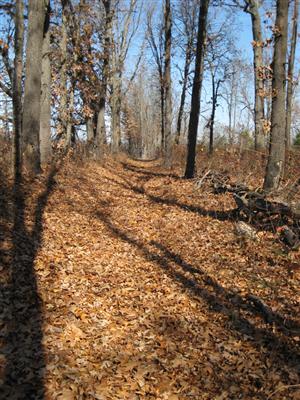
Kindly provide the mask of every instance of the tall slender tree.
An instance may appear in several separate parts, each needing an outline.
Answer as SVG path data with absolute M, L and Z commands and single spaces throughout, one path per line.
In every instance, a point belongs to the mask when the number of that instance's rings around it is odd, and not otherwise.
M 207 29 L 207 19 L 209 4 L 209 0 L 201 0 L 198 23 L 197 44 L 195 64 L 195 69 L 193 83 L 191 105 L 190 119 L 189 121 L 188 138 L 187 159 L 185 173 L 185 178 L 189 179 L 194 177 L 195 171 L 196 148 L 198 127 L 200 110 L 200 104 L 203 75 L 203 66 L 205 50 L 205 45 Z
M 42 53 L 42 66 L 41 89 L 41 102 L 40 125 L 40 143 L 41 163 L 43 164 L 48 162 L 51 156 L 51 88 L 51 75 L 50 52 L 50 2 L 48 6 L 44 26 L 44 33 Z
M 263 43 L 261 21 L 260 12 L 259 10 L 260 0 L 245 0 L 246 6 L 244 10 L 251 15 L 252 26 L 253 42 L 253 52 L 254 76 L 255 98 L 255 112 L 254 116 L 255 128 L 255 150 L 260 150 L 263 148 L 264 144 L 263 123 L 264 119 L 264 101 L 263 92 L 264 86 L 263 81 L 261 78 L 261 70 L 263 67 Z
M 22 120 L 22 84 L 23 62 L 23 53 L 24 31 L 24 5 L 23 0 L 16 0 L 15 21 L 15 32 L 14 45 L 15 53 L 14 64 L 13 87 L 13 101 L 14 123 L 14 144 L 13 148 L 14 170 L 15 175 L 18 175 L 20 173 L 21 165 L 21 142 Z
M 29 12 L 28 19 L 28 30 L 27 35 L 26 58 L 25 83 L 24 96 L 23 119 L 23 148 L 24 166 L 30 173 L 35 174 L 40 172 L 40 144 L 39 140 L 40 125 L 41 75 L 43 35 L 46 12 L 48 5 L 48 0 L 29 0 L 28 7 Z
M 268 159 L 264 183 L 264 190 L 269 191 L 278 189 L 284 171 L 285 149 L 285 125 L 286 121 L 285 114 L 286 90 L 286 73 L 285 69 L 287 52 L 288 22 L 288 14 L 289 2 L 285 0 L 277 0 L 276 17 L 274 32 L 275 40 L 275 44 L 273 60 L 273 70 L 272 93 L 273 93 L 271 119 L 271 128 L 269 154 Z
M 182 87 L 180 99 L 180 103 L 178 112 L 176 134 L 175 140 L 176 144 L 179 144 L 181 135 L 182 126 L 182 122 L 189 80 L 190 68 L 194 55 L 194 44 L 196 36 L 197 15 L 198 7 L 198 0 L 181 0 L 180 3 L 177 18 L 183 26 L 183 29 L 179 31 L 179 35 L 184 37 L 184 58 L 185 58 L 183 71 L 182 72 Z M 179 47 L 183 47 L 180 44 Z
M 161 147 L 163 151 L 165 140 L 165 91 L 164 78 L 163 55 L 164 51 L 163 46 L 163 25 L 159 24 L 157 31 L 158 31 L 156 36 L 154 31 L 152 16 L 153 18 L 153 9 L 148 12 L 147 17 L 147 33 L 146 37 L 155 63 L 158 75 L 159 81 L 160 103 L 160 108 L 161 130 Z
M 111 8 L 111 0 L 102 0 L 105 12 L 105 34 L 103 56 L 103 66 L 101 88 L 101 92 L 99 102 L 99 109 L 97 118 L 96 139 L 96 155 L 99 159 L 101 151 L 101 146 L 105 143 L 106 139 L 105 124 L 105 109 L 107 97 L 107 88 L 110 68 L 111 48 L 112 24 L 113 12 Z
M 165 145 L 164 149 L 165 165 L 170 168 L 172 160 L 171 158 L 172 146 L 172 100 L 171 77 L 171 36 L 172 24 L 171 9 L 170 0 L 165 0 L 165 67 L 164 74 L 165 96 Z
M 294 91 L 294 69 L 296 49 L 297 40 L 298 24 L 299 0 L 294 0 L 294 8 L 293 15 L 292 32 L 291 41 L 288 62 L 288 72 L 287 87 L 286 110 L 286 147 L 287 151 L 290 147 L 291 141 L 291 125 L 292 107 L 292 103 Z

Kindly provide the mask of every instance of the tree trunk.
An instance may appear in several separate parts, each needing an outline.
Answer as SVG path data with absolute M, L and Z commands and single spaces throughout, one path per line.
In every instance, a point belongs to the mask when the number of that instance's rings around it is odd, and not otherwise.
M 101 149 L 102 145 L 106 142 L 105 121 L 105 112 L 107 92 L 107 86 L 109 75 L 109 68 L 111 52 L 112 21 L 111 0 L 102 0 L 105 10 L 105 30 L 106 34 L 105 36 L 104 51 L 103 70 L 102 74 L 101 91 L 99 105 L 99 109 L 97 119 L 97 123 L 95 143 L 96 147 L 96 158 L 99 159 L 101 154 Z
M 276 25 L 275 44 L 273 62 L 273 72 L 272 91 L 273 93 L 271 119 L 271 128 L 269 154 L 264 183 L 264 190 L 269 191 L 278 189 L 280 181 L 282 177 L 284 169 L 285 151 L 285 121 L 286 79 L 285 66 L 286 62 L 287 46 L 288 6 L 289 5 L 287 0 L 277 0 L 277 9 L 275 27 Z
M 163 82 L 161 82 L 160 93 L 160 99 L 161 117 L 161 148 L 162 152 L 164 151 L 165 143 L 165 93 L 164 86 Z M 161 78 L 161 81 L 163 81 L 163 78 Z
M 121 87 L 120 89 L 121 78 L 117 77 L 114 77 L 113 81 L 112 106 L 112 153 L 115 154 L 119 152 L 121 141 L 121 123 L 120 119 L 121 113 Z
M 294 0 L 294 6 L 293 21 L 291 42 L 288 63 L 288 73 L 287 88 L 286 111 L 286 150 L 290 150 L 291 138 L 291 125 L 292 103 L 294 89 L 293 76 L 294 70 L 295 56 L 297 40 L 298 20 L 298 16 L 299 0 Z
M 170 167 L 172 162 L 172 104 L 171 74 L 171 31 L 172 27 L 171 12 L 170 0 L 165 0 L 165 69 L 164 73 L 165 95 L 165 146 L 164 150 L 165 164 L 166 167 Z
M 75 132 L 75 128 L 73 124 L 72 123 L 72 111 L 74 107 L 74 82 L 72 82 L 72 85 L 69 98 L 69 107 L 67 124 L 66 128 L 65 143 L 65 150 L 71 146 L 72 142 L 73 132 Z
M 22 122 L 22 83 L 23 61 L 23 54 L 24 32 L 24 5 L 23 0 L 16 0 L 15 23 L 15 52 L 14 65 L 13 88 L 13 102 L 14 124 L 14 139 L 13 154 L 14 172 L 15 176 L 19 175 L 21 171 L 21 151 L 20 147 L 21 142 Z
M 44 0 L 29 0 L 28 31 L 27 35 L 26 58 L 26 70 L 24 96 L 23 119 L 23 152 L 24 166 L 30 173 L 35 174 L 40 172 L 40 158 L 39 135 L 40 124 L 41 76 L 42 52 L 44 23 L 48 1 Z
M 263 119 L 264 121 L 264 101 L 263 92 L 264 86 L 263 81 L 260 76 L 262 71 L 263 63 L 263 49 L 262 45 L 263 41 L 261 27 L 261 20 L 259 12 L 258 4 L 258 0 L 247 0 L 248 7 L 247 10 L 251 15 L 252 24 L 253 42 L 254 64 L 254 75 L 255 97 L 255 150 L 261 150 L 264 146 Z
M 184 71 L 183 79 L 183 83 L 180 101 L 180 105 L 178 114 L 177 125 L 176 140 L 175 138 L 176 144 L 180 143 L 181 132 L 182 120 L 184 109 L 188 80 L 188 76 L 190 67 L 191 59 L 191 44 L 187 45 L 186 53 Z
M 216 88 L 215 82 L 215 78 L 212 74 L 212 109 L 211 113 L 210 122 L 209 129 L 210 127 L 209 144 L 209 156 L 212 156 L 213 152 L 214 140 L 214 129 L 215 113 L 217 101 Z
M 61 58 L 60 81 L 60 98 L 59 121 L 59 127 L 60 133 L 66 141 L 67 121 L 68 112 L 67 109 L 67 40 L 68 42 L 67 33 L 67 24 L 66 5 L 66 1 L 62 1 L 62 18 L 61 35 L 60 48 Z
M 50 18 L 50 3 L 49 3 L 45 20 L 44 33 L 42 63 L 41 91 L 41 104 L 40 127 L 40 143 L 41 163 L 43 164 L 47 163 L 50 159 L 52 151 L 51 150 L 51 83 L 51 69 L 49 53 L 50 51 L 50 32 L 49 28 Z
M 190 118 L 189 122 L 188 137 L 187 160 L 185 174 L 185 178 L 189 179 L 194 177 L 195 169 L 196 148 L 197 140 L 198 122 L 199 124 L 200 104 L 203 76 L 203 64 L 205 48 L 207 17 L 209 4 L 209 0 L 201 0 L 198 25 L 196 58 L 195 63 L 195 70 L 193 83 Z

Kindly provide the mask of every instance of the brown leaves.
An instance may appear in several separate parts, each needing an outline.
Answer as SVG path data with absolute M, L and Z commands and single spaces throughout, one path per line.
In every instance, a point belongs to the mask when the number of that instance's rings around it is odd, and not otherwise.
M 298 303 L 297 281 L 286 273 L 286 263 L 274 252 L 279 249 L 271 232 L 260 234 L 260 245 L 251 242 L 246 249 L 236 243 L 233 233 L 233 221 L 225 215 L 234 206 L 229 196 L 195 191 L 193 183 L 166 176 L 164 171 L 153 165 L 138 163 L 131 166 L 134 171 L 108 160 L 105 168 L 95 164 L 87 164 L 82 167 L 68 163 L 56 178 L 56 186 L 43 213 L 43 241 L 34 263 L 39 294 L 43 302 L 43 347 L 46 362 L 44 379 L 47 399 L 96 399 L 100 400 L 133 399 L 183 400 L 188 399 L 264 399 L 280 385 L 297 384 L 296 359 L 300 335 L 296 332 Z M 247 300 L 247 294 L 257 295 L 272 310 L 273 324 L 269 324 L 257 307 Z M 30 226 L 30 205 L 34 208 L 35 196 L 28 203 L 27 217 Z M 286 399 L 292 399 L 292 392 L 287 392 Z M 44 185 L 42 181 L 35 184 L 39 189 Z M 288 328 L 287 321 L 294 330 Z

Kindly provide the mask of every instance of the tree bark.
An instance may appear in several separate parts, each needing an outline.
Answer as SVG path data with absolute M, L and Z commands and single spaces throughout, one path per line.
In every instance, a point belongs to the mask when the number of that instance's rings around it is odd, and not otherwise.
M 112 93 L 112 145 L 111 149 L 113 154 L 118 153 L 120 148 L 121 142 L 121 122 L 120 118 L 121 114 L 121 77 L 113 77 L 112 88 L 113 92 Z
M 50 32 L 49 28 L 50 18 L 50 3 L 49 3 L 45 20 L 44 29 L 44 34 L 42 54 L 42 66 L 41 89 L 41 104 L 40 127 L 40 143 L 41 163 L 44 164 L 50 160 L 52 151 L 51 150 L 51 82 L 51 69 L 49 53 L 50 53 Z
M 259 12 L 258 4 L 258 0 L 246 0 L 247 7 L 246 10 L 251 16 L 253 37 L 254 69 L 255 102 L 255 150 L 261 150 L 264 146 L 263 119 L 264 121 L 264 101 L 263 92 L 264 86 L 263 81 L 261 78 L 261 70 L 263 66 L 263 48 L 262 46 L 263 42 L 261 26 L 261 20 Z
M 15 43 L 14 74 L 13 77 L 13 102 L 14 124 L 14 134 L 13 157 L 13 165 L 15 177 L 16 176 L 20 175 L 21 169 L 21 143 L 22 121 L 22 83 L 23 61 L 24 28 L 24 5 L 23 0 L 16 0 L 15 23 L 15 35 L 14 39 Z
M 105 112 L 107 92 L 107 86 L 109 75 L 109 68 L 111 52 L 112 21 L 111 0 L 101 0 L 104 6 L 105 12 L 105 32 L 106 32 L 104 44 L 104 55 L 102 77 L 98 116 L 97 115 L 96 142 L 96 158 L 99 159 L 101 154 L 101 149 L 103 145 L 106 141 L 105 122 Z
M 180 140 L 181 133 L 182 119 L 183 115 L 186 96 L 186 92 L 187 88 L 189 71 L 190 69 L 192 44 L 188 44 L 186 50 L 185 63 L 183 77 L 183 82 L 181 96 L 180 101 L 180 105 L 178 114 L 177 125 L 176 140 L 175 138 L 176 144 L 179 144 Z
M 287 87 L 286 110 L 286 150 L 290 150 L 291 140 L 291 125 L 292 105 L 294 89 L 293 76 L 294 70 L 295 56 L 297 40 L 298 20 L 299 0 L 294 0 L 294 9 L 293 18 L 292 33 L 290 49 L 289 57 L 288 62 L 288 74 Z
M 195 171 L 196 146 L 197 142 L 197 135 L 200 110 L 200 104 L 203 75 L 203 65 L 205 48 L 207 17 L 209 4 L 209 0 L 201 0 L 198 24 L 196 57 L 195 64 L 195 69 L 192 92 L 191 107 L 188 135 L 187 160 L 185 174 L 185 178 L 189 179 L 194 177 Z
M 165 69 L 164 73 L 165 93 L 165 146 L 164 150 L 165 164 L 166 167 L 170 167 L 172 162 L 172 100 L 171 77 L 171 38 L 172 22 L 170 0 L 165 0 Z
M 45 17 L 48 1 L 44 0 L 29 0 L 28 31 L 27 35 L 26 58 L 26 70 L 24 96 L 23 119 L 23 152 L 24 166 L 30 173 L 35 174 L 40 173 L 40 152 L 39 139 L 41 99 L 41 72 L 42 56 L 43 34 Z
M 278 189 L 284 170 L 285 150 L 285 121 L 286 79 L 286 73 L 285 69 L 287 50 L 287 40 L 288 12 L 289 2 L 285 0 L 277 0 L 277 7 L 275 27 L 276 28 L 275 39 L 275 44 L 273 60 L 273 70 L 272 93 L 273 93 L 271 119 L 271 128 L 269 154 L 264 183 L 264 190 L 269 191 Z
M 62 18 L 61 35 L 60 48 L 61 58 L 60 81 L 60 98 L 59 121 L 59 128 L 61 136 L 66 140 L 67 123 L 68 110 L 67 112 L 67 40 L 68 42 L 67 34 L 67 23 L 66 7 L 67 3 L 66 0 L 62 0 Z

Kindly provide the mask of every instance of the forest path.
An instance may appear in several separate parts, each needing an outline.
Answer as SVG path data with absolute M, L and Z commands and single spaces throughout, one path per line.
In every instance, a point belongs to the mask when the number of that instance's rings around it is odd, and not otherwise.
M 281 307 L 291 307 L 296 297 L 294 284 L 270 278 L 270 267 L 266 261 L 268 254 L 268 235 L 265 239 L 266 254 L 260 254 L 256 244 L 241 245 L 235 240 L 230 210 L 233 206 L 229 197 L 196 192 L 193 182 L 179 179 L 176 175 L 169 175 L 155 163 L 131 162 L 127 160 L 123 163 L 109 162 L 104 168 L 96 164 L 87 164 L 77 168 L 68 163 L 55 177 L 55 187 L 49 195 L 43 215 L 43 241 L 35 259 L 35 268 L 39 293 L 43 304 L 43 344 L 45 356 L 45 399 L 131 399 L 216 399 L 267 399 L 270 394 L 284 385 L 298 384 L 299 367 L 299 337 L 288 331 L 280 322 L 269 324 L 264 317 L 247 299 L 247 294 L 268 295 L 270 300 L 277 298 L 279 290 L 288 290 L 290 303 Z M 297 399 L 296 387 L 273 394 L 272 399 Z

